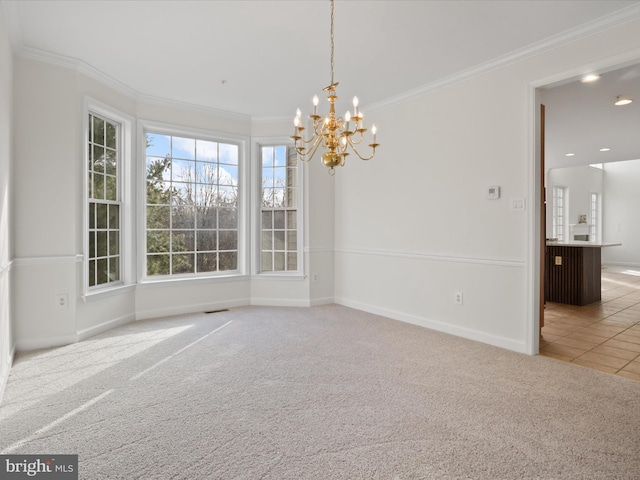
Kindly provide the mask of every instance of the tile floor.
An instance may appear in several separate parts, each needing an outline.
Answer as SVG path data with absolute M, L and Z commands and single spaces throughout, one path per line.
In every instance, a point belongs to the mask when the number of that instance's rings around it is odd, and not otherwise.
M 540 345 L 540 354 L 609 373 L 640 381 L 640 269 L 602 266 L 602 301 L 582 307 L 552 303 L 546 303 L 544 323 Z

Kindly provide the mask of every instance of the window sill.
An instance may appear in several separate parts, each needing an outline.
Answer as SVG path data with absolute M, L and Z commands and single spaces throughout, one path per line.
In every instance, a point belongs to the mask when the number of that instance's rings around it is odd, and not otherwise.
M 162 288 L 170 285 L 174 286 L 181 285 L 192 285 L 218 283 L 226 283 L 251 280 L 248 275 L 242 275 L 237 274 L 233 275 L 216 276 L 198 277 L 180 277 L 174 278 L 168 277 L 156 278 L 145 278 L 138 284 L 138 288 Z
M 298 273 L 260 273 L 252 276 L 251 279 L 253 281 L 257 280 L 272 281 L 305 281 L 308 277 L 305 275 Z

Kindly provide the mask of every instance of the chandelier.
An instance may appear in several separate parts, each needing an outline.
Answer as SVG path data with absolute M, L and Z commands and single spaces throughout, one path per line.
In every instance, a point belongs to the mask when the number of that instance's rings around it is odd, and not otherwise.
M 334 167 L 343 166 L 350 149 L 362 160 L 370 160 L 375 154 L 375 150 L 379 145 L 376 141 L 376 128 L 375 123 L 371 128 L 372 142 L 367 145 L 371 148 L 369 156 L 362 155 L 356 148 L 363 143 L 367 129 L 363 127 L 363 113 L 358 108 L 358 97 L 353 97 L 353 114 L 348 110 L 344 117 L 336 117 L 335 108 L 335 102 L 338 98 L 336 94 L 338 83 L 334 81 L 334 0 L 331 0 L 331 32 L 330 36 L 331 44 L 331 84 L 323 89 L 327 94 L 327 99 L 330 105 L 329 114 L 323 118 L 318 113 L 318 95 L 313 96 L 314 113 L 308 116 L 313 126 L 310 138 L 304 138 L 303 132 L 305 128 L 299 107 L 294 118 L 294 133 L 291 137 L 294 141 L 294 146 L 300 160 L 307 162 L 313 158 L 321 144 L 326 151 L 322 154 L 322 162 L 328 168 L 331 175 L 335 174 Z

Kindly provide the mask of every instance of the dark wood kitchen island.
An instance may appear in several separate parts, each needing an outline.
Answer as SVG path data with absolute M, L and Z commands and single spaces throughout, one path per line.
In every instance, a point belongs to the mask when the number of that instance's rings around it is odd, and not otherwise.
M 601 300 L 601 249 L 605 247 L 619 246 L 619 243 L 599 243 L 575 241 L 573 242 L 547 242 L 546 247 L 545 272 L 545 301 L 557 303 L 577 305 L 581 306 L 590 304 Z

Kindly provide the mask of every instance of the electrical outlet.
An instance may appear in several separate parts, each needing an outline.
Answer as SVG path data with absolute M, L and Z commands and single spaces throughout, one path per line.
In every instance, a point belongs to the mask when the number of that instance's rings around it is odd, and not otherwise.
M 68 306 L 68 295 L 66 294 L 60 294 L 56 295 L 56 303 L 59 308 L 67 308 Z
M 463 304 L 463 293 L 460 291 L 458 291 L 454 293 L 454 303 L 457 305 L 462 306 Z
M 313 283 L 317 283 L 319 280 L 319 274 L 317 273 L 313 273 L 312 277 L 312 281 Z

